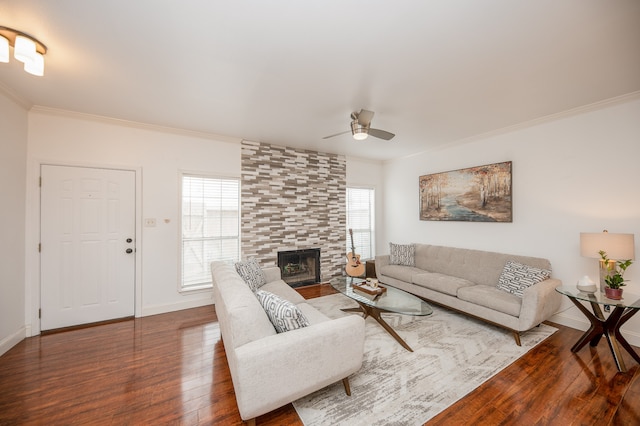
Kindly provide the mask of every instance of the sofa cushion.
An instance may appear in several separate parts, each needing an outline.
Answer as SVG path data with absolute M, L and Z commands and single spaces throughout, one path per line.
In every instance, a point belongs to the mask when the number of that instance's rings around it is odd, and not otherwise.
M 510 260 L 541 269 L 551 270 L 550 262 L 546 259 L 508 254 L 477 250 L 421 244 L 415 244 L 415 266 L 426 271 L 440 273 L 466 279 L 475 283 L 495 287 L 506 261 Z
M 298 304 L 305 301 L 304 297 L 302 297 L 299 293 L 283 280 L 276 280 L 278 281 L 269 282 L 261 287 L 260 289 L 274 294 L 293 303 L 297 305 Z
M 266 313 L 252 291 L 240 277 L 232 265 L 221 262 L 212 262 L 211 266 L 213 285 L 215 309 L 218 317 L 221 329 L 225 336 L 225 348 L 229 350 L 259 339 L 277 334 Z
M 422 270 L 414 267 L 397 265 L 386 265 L 379 268 L 379 273 L 386 276 L 410 283 L 414 275 L 420 274 L 426 272 Z
M 464 279 L 442 274 L 425 272 L 419 274 L 413 275 L 412 282 L 417 285 L 456 297 L 459 289 L 462 287 L 474 286 L 476 284 L 465 279 Z
M 415 266 L 415 244 L 402 245 L 390 243 L 390 258 L 389 263 L 392 265 Z
M 272 323 L 278 333 L 281 333 L 309 326 L 309 322 L 299 308 L 294 304 L 272 293 L 262 290 L 257 290 L 256 295 Z
M 503 291 L 522 297 L 525 289 L 533 285 L 550 278 L 551 272 L 547 270 L 533 267 L 509 260 L 508 259 L 504 266 L 498 281 L 497 288 Z
M 330 321 L 331 319 L 306 302 L 303 302 L 296 305 L 307 319 L 310 325 L 317 324 L 323 322 Z
M 266 282 L 268 283 L 281 280 L 281 271 L 279 267 L 275 266 L 263 266 L 262 269 Z
M 262 286 L 267 283 L 263 272 L 260 266 L 255 258 L 251 258 L 244 262 L 235 262 L 235 268 L 238 273 L 251 289 L 255 292 Z
M 497 289 L 496 287 L 481 285 L 459 288 L 457 297 L 462 300 L 516 317 L 520 315 L 522 303 L 522 298 L 516 296 Z

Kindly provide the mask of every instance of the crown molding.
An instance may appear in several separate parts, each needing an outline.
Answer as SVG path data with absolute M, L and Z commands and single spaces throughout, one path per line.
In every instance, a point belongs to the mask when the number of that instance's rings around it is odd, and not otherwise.
M 30 110 L 31 112 L 54 116 L 78 119 L 138 129 L 178 135 L 230 143 L 239 144 L 242 140 L 242 138 L 228 136 L 211 133 L 151 124 L 121 119 L 85 113 L 35 105 Z
M 7 86 L 4 83 L 0 82 L 0 92 L 27 111 L 29 111 L 34 105 L 26 99 L 17 94 L 17 93 Z
M 589 112 L 603 109 L 608 107 L 625 103 L 640 99 L 640 90 L 622 95 L 577 107 L 571 109 L 530 120 L 487 132 L 456 140 L 450 142 L 434 148 L 394 159 L 384 161 L 385 165 L 401 158 L 405 159 L 414 157 L 429 153 L 443 150 L 488 138 L 501 135 L 547 123 Z

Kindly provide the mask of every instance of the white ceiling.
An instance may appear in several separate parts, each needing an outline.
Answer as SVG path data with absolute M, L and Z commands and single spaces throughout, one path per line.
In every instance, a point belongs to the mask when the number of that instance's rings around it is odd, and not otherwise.
M 640 90 L 640 1 L 636 0 L 361 0 L 237 0 L 0 0 L 0 25 L 15 28 L 35 36 L 48 47 L 44 77 L 34 77 L 22 71 L 19 62 L 0 63 L 0 86 L 28 104 L 296 147 L 381 160 L 403 156 Z M 397 133 L 391 142 L 372 138 L 357 143 L 348 134 L 324 141 L 321 137 L 348 129 L 350 112 L 363 108 L 377 112 L 371 126 Z

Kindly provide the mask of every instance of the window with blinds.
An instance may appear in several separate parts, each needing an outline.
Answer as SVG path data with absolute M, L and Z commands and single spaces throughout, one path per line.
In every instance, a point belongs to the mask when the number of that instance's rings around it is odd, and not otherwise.
M 375 201 L 374 196 L 376 191 L 372 188 L 365 188 L 347 187 L 346 200 L 347 204 L 346 208 L 347 220 L 347 253 L 352 251 L 351 239 L 348 230 L 352 228 L 353 234 L 353 241 L 355 248 L 355 252 L 360 255 L 361 260 L 375 258 L 375 253 L 374 225 L 375 223 L 374 212 Z
M 196 175 L 183 174 L 181 195 L 182 203 L 181 221 L 182 237 L 181 270 L 181 291 L 202 289 L 211 287 L 210 261 L 218 260 L 232 263 L 239 260 L 240 252 L 240 184 L 239 179 L 227 178 L 218 178 Z

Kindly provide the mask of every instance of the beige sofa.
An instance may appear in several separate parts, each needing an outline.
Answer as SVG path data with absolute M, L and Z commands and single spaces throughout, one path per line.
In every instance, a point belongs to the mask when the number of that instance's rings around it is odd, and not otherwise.
M 536 268 L 551 270 L 550 262 L 546 259 L 513 255 L 483 251 L 422 244 L 415 244 L 414 266 L 390 264 L 390 255 L 375 256 L 376 273 L 380 282 L 399 288 L 439 305 L 447 307 L 512 331 L 517 344 L 520 345 L 520 333 L 536 326 L 549 318 L 557 312 L 561 303 L 561 295 L 554 290 L 562 282 L 552 278 L 546 279 L 523 290 L 522 297 L 497 288 L 498 283 L 508 260 Z
M 308 304 L 302 296 L 281 280 L 279 267 L 263 268 L 267 283 L 260 288 L 294 303 L 309 321 L 309 326 L 278 334 L 256 296 L 231 265 L 214 261 L 211 266 L 215 307 L 241 418 L 251 424 L 255 424 L 255 418 L 335 382 L 342 380 L 346 391 L 350 394 L 348 376 L 359 370 L 362 364 L 364 343 L 364 320 L 359 316 L 352 315 L 332 320 L 327 317 Z

